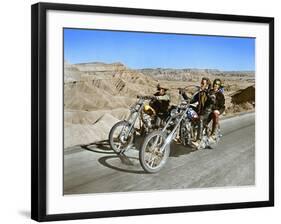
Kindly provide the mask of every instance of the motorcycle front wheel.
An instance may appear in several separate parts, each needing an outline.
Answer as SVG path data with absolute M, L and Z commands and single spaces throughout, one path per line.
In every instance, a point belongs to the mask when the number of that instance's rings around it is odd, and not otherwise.
M 130 124 L 126 121 L 121 121 L 117 123 L 111 128 L 109 135 L 109 143 L 112 149 L 118 154 L 122 153 L 129 149 L 133 142 L 134 138 L 134 130 L 131 130 L 131 133 L 127 133 L 129 132 Z
M 166 138 L 166 134 L 160 131 L 154 131 L 149 134 L 145 139 L 141 149 L 140 148 L 139 155 L 140 163 L 142 167 L 146 172 L 151 173 L 155 173 L 159 171 L 165 164 L 169 156 L 170 152 L 170 144 L 166 144 L 168 145 L 161 151 L 162 146 L 164 146 Z

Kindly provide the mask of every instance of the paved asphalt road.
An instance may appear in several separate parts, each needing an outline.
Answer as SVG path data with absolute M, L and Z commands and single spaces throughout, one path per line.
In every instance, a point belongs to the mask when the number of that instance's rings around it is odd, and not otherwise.
M 138 150 L 130 150 L 125 157 L 118 157 L 115 153 L 111 151 L 106 141 L 81 147 L 79 146 L 65 149 L 64 158 L 64 194 L 71 194 L 113 192 L 138 191 L 145 190 L 155 190 L 210 187 L 255 185 L 255 117 L 253 113 L 227 119 L 221 121 L 221 126 L 223 137 L 216 149 L 205 149 L 197 151 L 193 151 L 189 148 L 173 143 L 171 147 L 171 151 L 169 159 L 161 171 L 155 174 L 149 174 L 145 173 L 140 165 L 138 158 Z

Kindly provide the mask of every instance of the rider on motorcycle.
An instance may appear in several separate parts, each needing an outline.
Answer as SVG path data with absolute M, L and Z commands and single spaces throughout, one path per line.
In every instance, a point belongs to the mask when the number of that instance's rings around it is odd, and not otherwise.
M 198 148 L 200 144 L 203 134 L 203 130 L 204 126 L 212 111 L 211 106 L 212 108 L 213 101 L 209 94 L 210 89 L 211 85 L 209 78 L 203 77 L 201 80 L 200 91 L 196 94 L 191 103 L 193 103 L 198 102 L 197 111 L 196 111 L 199 116 L 197 135 L 196 141 L 192 142 L 195 147 Z
M 159 84 L 157 86 L 157 92 L 152 95 L 154 96 L 147 96 L 147 98 L 151 99 L 149 105 L 145 105 L 144 107 L 144 111 L 156 115 L 156 125 L 159 126 L 162 119 L 163 119 L 167 116 L 170 103 L 170 96 L 168 92 L 168 88 L 164 87 Z
M 190 104 L 198 103 L 197 107 L 195 109 L 197 113 L 197 114 L 201 115 L 204 109 L 205 105 L 205 104 L 207 100 L 209 91 L 211 87 L 211 81 L 208 79 L 210 78 L 203 77 L 201 80 L 200 86 L 200 90 L 194 95 L 193 100 L 192 98 Z M 181 90 L 180 88 L 179 92 L 182 96 L 184 99 L 188 99 L 188 97 L 182 88 Z
M 169 107 L 170 101 L 170 97 L 167 91 L 168 91 L 168 88 L 164 87 L 159 84 L 157 86 L 157 91 L 154 95 L 153 99 L 155 99 L 156 100 L 152 101 L 150 105 L 156 110 L 156 113 L 166 113 Z
M 194 147 L 198 148 L 202 139 L 203 135 L 203 130 L 205 126 L 206 125 L 213 119 L 215 120 L 212 132 L 212 136 L 216 135 L 215 134 L 216 129 L 218 126 L 218 114 L 223 112 L 224 108 L 224 97 L 220 90 L 219 92 L 218 89 L 220 88 L 214 87 L 221 81 L 217 78 L 214 82 L 213 88 L 211 91 L 211 83 L 209 79 L 205 77 L 204 76 L 201 80 L 200 90 L 198 92 L 191 101 L 190 103 L 192 104 L 197 102 L 198 104 L 196 109 L 195 109 L 199 117 L 199 119 L 197 119 L 198 125 L 196 140 L 192 142 Z M 186 94 L 183 92 L 182 94 L 183 98 L 187 98 Z
M 208 125 L 211 120 L 213 120 L 213 122 L 211 134 L 210 139 L 215 141 L 216 137 L 216 131 L 218 127 L 219 123 L 219 115 L 223 113 L 225 109 L 225 99 L 223 94 L 220 90 L 221 84 L 221 80 L 219 79 L 215 79 L 213 83 L 213 87 L 212 89 L 206 88 L 202 90 L 202 82 L 201 85 L 201 89 L 199 93 L 199 108 L 198 112 L 199 118 L 199 123 L 198 128 L 197 139 L 193 144 L 197 149 L 200 145 L 203 135 L 203 130 L 206 125 Z M 202 103 L 200 108 L 200 102 L 204 102 Z M 201 94 L 203 90 L 204 94 Z
M 213 121 L 212 125 L 211 138 L 213 140 L 215 140 L 216 136 L 216 130 L 218 129 L 219 121 L 219 115 L 220 115 L 224 112 L 225 108 L 225 98 L 223 92 L 222 90 L 221 92 L 222 84 L 222 83 L 220 79 L 215 79 L 213 82 L 213 87 L 210 91 L 210 96 L 212 96 L 215 100 L 212 109 L 212 113 L 208 123 L 212 120 Z
M 198 124 L 197 136 L 196 141 L 191 142 L 197 149 L 200 144 L 202 138 L 204 125 L 207 121 L 212 111 L 212 105 L 213 103 L 211 98 L 210 97 L 209 93 L 211 86 L 211 81 L 206 77 L 202 77 L 200 85 L 200 89 L 190 102 L 191 104 L 198 103 L 197 107 L 195 108 L 194 108 L 199 117 L 198 118 L 196 122 L 200 122 Z M 188 98 L 185 92 L 181 90 L 180 89 L 180 94 L 182 95 L 184 99 Z

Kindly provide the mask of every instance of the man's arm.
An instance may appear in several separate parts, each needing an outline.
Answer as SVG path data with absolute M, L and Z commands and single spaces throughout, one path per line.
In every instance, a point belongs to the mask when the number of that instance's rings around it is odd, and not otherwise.
M 199 91 L 194 95 L 193 100 L 192 98 L 190 103 L 192 104 L 195 103 L 199 101 L 199 97 L 200 91 Z
M 159 100 L 169 101 L 170 100 L 170 96 L 167 94 L 166 94 L 162 96 L 156 96 L 156 99 Z
M 187 94 L 184 92 L 182 92 L 181 95 L 185 101 L 186 99 L 187 101 L 188 97 Z

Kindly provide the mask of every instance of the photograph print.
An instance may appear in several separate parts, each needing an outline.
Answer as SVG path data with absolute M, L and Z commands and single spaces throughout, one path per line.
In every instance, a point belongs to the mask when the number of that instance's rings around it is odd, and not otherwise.
M 63 113 L 64 119 L 63 136 L 64 140 L 63 163 L 63 195 L 169 190 L 186 189 L 240 187 L 255 185 L 255 38 L 249 37 L 141 32 L 91 29 L 63 28 L 64 98 Z

